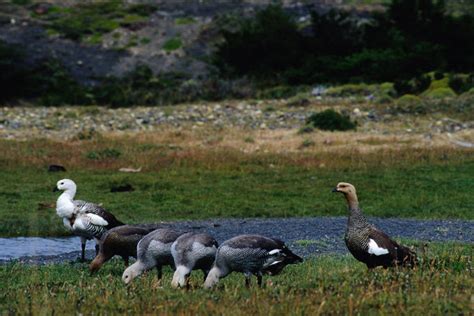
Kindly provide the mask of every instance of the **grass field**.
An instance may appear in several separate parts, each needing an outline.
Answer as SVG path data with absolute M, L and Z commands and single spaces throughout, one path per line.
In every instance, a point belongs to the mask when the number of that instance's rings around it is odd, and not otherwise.
M 264 278 L 264 289 L 259 289 L 255 285 L 249 289 L 244 288 L 244 275 L 234 273 L 220 282 L 217 288 L 211 291 L 201 289 L 202 275 L 199 270 L 192 275 L 192 290 L 173 290 L 170 286 L 171 270 L 166 269 L 161 284 L 156 280 L 156 273 L 152 271 L 136 280 L 128 287 L 123 285 L 120 277 L 123 271 L 123 262 L 116 260 L 106 265 L 97 276 L 89 276 L 86 264 L 71 264 L 36 267 L 11 264 L 0 267 L 0 313 L 42 315 L 49 314 L 162 314 L 195 315 L 221 314 L 234 315 L 263 315 L 374 314 L 404 314 L 408 315 L 467 314 L 471 311 L 474 288 L 472 264 L 474 245 L 446 244 L 431 244 L 423 255 L 422 265 L 413 270 L 401 269 L 379 269 L 369 272 L 365 266 L 349 256 L 323 256 L 307 260 L 302 264 L 289 266 L 278 276 Z
M 0 190 L 0 236 L 54 236 L 67 234 L 54 210 L 54 204 L 59 194 L 51 191 L 60 178 L 72 178 L 78 185 L 77 198 L 100 203 L 127 223 L 155 222 L 165 220 L 214 218 L 219 217 L 277 217 L 346 215 L 346 207 L 341 197 L 330 193 L 331 189 L 341 180 L 355 184 L 366 215 L 382 217 L 442 218 L 474 219 L 472 193 L 474 189 L 474 152 L 442 145 L 429 148 L 416 145 L 415 140 L 368 137 L 357 139 L 350 134 L 338 133 L 326 134 L 333 138 L 332 145 L 320 145 L 328 136 L 314 136 L 314 145 L 301 149 L 295 147 L 304 138 L 293 133 L 288 139 L 279 136 L 267 142 L 268 135 L 251 135 L 253 140 L 249 145 L 244 135 L 211 143 L 208 135 L 193 136 L 173 133 L 158 140 L 150 136 L 124 136 L 85 141 L 67 142 L 40 140 L 22 142 L 14 141 L 0 141 L 0 150 L 3 154 L 0 158 Z M 136 190 L 124 193 L 110 193 L 111 186 L 130 183 Z M 61 163 L 69 170 L 65 173 L 48 173 L 46 169 L 49 163 Z M 144 167 L 141 173 L 124 173 L 116 171 L 121 167 Z M 51 208 L 41 208 L 39 204 L 48 204 Z M 279 141 L 283 147 L 275 146 Z

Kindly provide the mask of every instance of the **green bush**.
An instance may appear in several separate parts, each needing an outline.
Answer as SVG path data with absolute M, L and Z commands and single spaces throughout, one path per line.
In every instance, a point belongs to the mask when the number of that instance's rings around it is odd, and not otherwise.
M 175 19 L 175 24 L 178 25 L 187 25 L 195 23 L 197 21 L 192 17 L 180 17 Z
M 289 98 L 288 99 L 286 103 L 287 106 L 291 107 L 306 106 L 310 104 L 310 102 L 311 94 L 308 92 L 301 92 Z
M 462 94 L 464 96 L 474 96 L 474 87 L 470 89 Z
M 260 91 L 257 92 L 257 98 L 264 99 L 286 99 L 295 96 L 299 92 L 301 88 L 290 86 L 284 85 L 286 86 L 277 86 L 270 88 L 264 89 Z
M 418 96 L 409 94 L 405 94 L 407 95 L 404 95 L 397 100 L 397 104 L 400 105 L 404 106 L 405 105 L 416 105 L 421 103 L 423 101 Z
M 347 84 L 339 86 L 331 87 L 326 90 L 325 94 L 329 96 L 338 97 L 357 96 L 355 95 L 361 96 L 365 96 L 375 92 L 376 91 L 375 86 L 362 83 L 360 84 Z
M 271 5 L 256 13 L 255 17 L 243 19 L 240 16 L 236 19 L 232 20 L 237 27 L 233 29 L 226 27 L 221 28 L 221 33 L 224 40 L 219 46 L 213 58 L 214 63 L 220 68 L 222 73 L 231 76 L 236 76 L 247 74 L 260 78 L 274 78 L 276 73 L 279 73 L 295 65 L 300 64 L 304 51 L 302 44 L 302 36 L 298 30 L 298 26 L 289 14 L 279 6 Z
M 178 37 L 174 37 L 170 39 L 169 39 L 164 43 L 162 47 L 164 51 L 170 52 L 178 49 L 182 47 L 182 42 L 180 38 Z
M 456 93 L 461 94 L 473 88 L 474 88 L 474 73 L 469 74 L 471 75 L 464 75 L 460 74 L 450 75 L 448 84 L 450 88 L 452 88 Z
M 102 35 L 112 31 L 121 26 L 128 27 L 146 21 L 149 15 L 156 10 L 155 6 L 145 5 L 126 5 L 120 1 L 105 1 L 101 2 L 81 4 L 70 7 L 62 7 L 56 6 L 51 8 L 46 15 L 37 16 L 40 18 L 48 21 L 50 24 L 49 28 L 69 39 L 76 40 L 82 40 L 89 35 L 95 34 Z
M 398 113 L 419 114 L 423 114 L 427 113 L 427 109 L 424 104 L 421 98 L 415 95 L 406 94 L 399 98 L 395 103 L 393 107 L 391 107 L 391 112 Z
M 29 97 L 32 92 L 30 88 L 32 85 L 32 74 L 29 68 L 25 66 L 24 58 L 25 52 L 19 47 L 6 44 L 2 41 L 0 41 L 0 85 L 2 88 L 2 93 L 0 93 L 0 101 L 2 102 L 20 97 Z
M 356 124 L 351 121 L 349 117 L 341 114 L 331 109 L 329 109 L 322 112 L 313 114 L 307 119 L 307 124 L 316 128 L 323 130 L 336 131 L 334 130 L 343 131 L 352 130 L 356 129 Z
M 379 104 L 387 104 L 392 103 L 394 99 L 388 94 L 382 93 L 381 94 L 377 94 L 374 101 Z
M 422 75 L 409 80 L 399 80 L 394 83 L 394 88 L 396 91 L 397 95 L 402 96 L 407 94 L 411 94 L 415 95 L 419 94 L 423 92 L 429 88 L 431 84 L 431 77 L 426 75 Z
M 456 94 L 451 88 L 447 87 L 440 87 L 442 88 L 438 88 L 429 90 L 422 94 L 422 96 L 427 98 L 434 99 L 440 99 L 445 98 L 454 97 L 457 95 Z
M 441 79 L 431 81 L 431 83 L 428 89 L 429 90 L 433 90 L 441 88 L 448 88 L 449 86 L 449 79 L 450 78 L 446 77 Z
M 111 148 L 106 148 L 106 149 L 99 151 L 91 151 L 86 154 L 87 159 L 96 160 L 115 159 L 119 158 L 121 156 L 121 152 L 117 149 Z

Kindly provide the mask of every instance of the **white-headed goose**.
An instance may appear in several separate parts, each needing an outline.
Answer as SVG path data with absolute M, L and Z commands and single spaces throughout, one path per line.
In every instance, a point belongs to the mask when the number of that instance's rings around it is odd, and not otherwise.
M 57 215 L 63 219 L 64 226 L 74 234 L 81 237 L 81 260 L 85 261 L 85 249 L 86 241 L 92 239 L 96 239 L 96 254 L 98 250 L 98 241 L 107 230 L 117 226 L 123 225 L 123 223 L 116 219 L 114 215 L 104 209 L 100 206 L 96 204 L 79 200 L 74 200 L 77 188 L 76 184 L 71 179 L 63 179 L 58 181 L 54 191 L 64 191 L 57 200 L 56 209 Z
M 416 262 L 416 254 L 408 248 L 400 245 L 383 232 L 368 222 L 360 209 L 355 187 L 348 183 L 341 182 L 332 191 L 344 194 L 348 205 L 349 215 L 347 227 L 345 235 L 345 243 L 351 254 L 358 260 L 366 264 L 369 269 L 379 266 L 388 267 L 399 265 L 414 265 Z

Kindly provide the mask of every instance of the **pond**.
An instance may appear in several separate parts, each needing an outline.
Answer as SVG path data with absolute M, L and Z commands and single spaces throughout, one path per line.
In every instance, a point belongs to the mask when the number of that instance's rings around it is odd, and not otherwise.
M 58 255 L 71 252 L 72 251 L 80 251 L 81 248 L 80 237 L 50 237 L 46 238 L 38 237 L 16 237 L 14 238 L 0 238 L 0 260 L 5 260 L 16 259 L 27 256 L 49 256 Z M 95 245 L 95 241 L 88 241 L 86 245 L 86 249 L 94 249 Z

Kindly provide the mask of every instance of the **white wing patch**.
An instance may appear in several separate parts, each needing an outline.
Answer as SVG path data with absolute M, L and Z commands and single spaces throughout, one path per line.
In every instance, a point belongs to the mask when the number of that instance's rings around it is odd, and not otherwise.
M 373 254 L 377 256 L 388 254 L 389 252 L 387 249 L 379 247 L 376 242 L 372 239 L 369 239 L 369 245 L 368 252 L 369 254 Z
M 108 222 L 106 220 L 99 216 L 95 214 L 89 213 L 87 213 L 86 216 L 88 216 L 90 220 L 91 223 L 95 225 L 103 226 L 107 226 L 108 224 Z
M 280 253 L 281 251 L 281 249 L 274 249 L 270 251 L 269 251 L 268 255 L 275 255 Z

